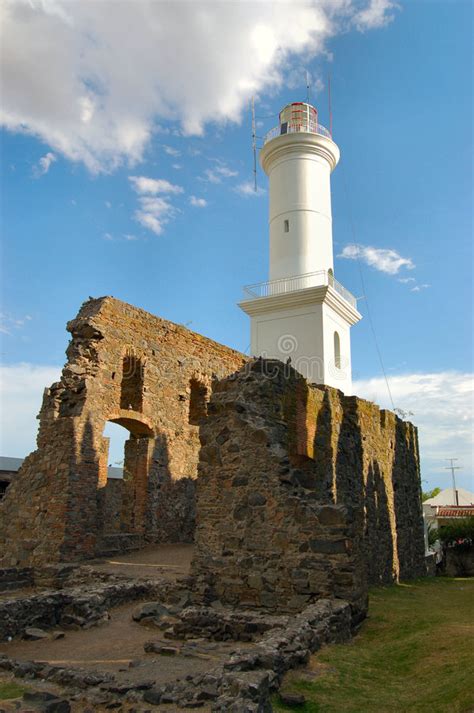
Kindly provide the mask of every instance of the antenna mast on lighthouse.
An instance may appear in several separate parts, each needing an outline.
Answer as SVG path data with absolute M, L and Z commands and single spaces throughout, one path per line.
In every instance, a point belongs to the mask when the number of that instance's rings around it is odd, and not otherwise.
M 332 129 L 333 129 L 332 124 L 332 114 L 331 93 L 331 76 L 329 73 L 328 78 L 328 99 L 329 121 L 329 129 L 331 137 L 333 132 Z
M 253 161 L 254 187 L 254 191 L 257 192 L 257 162 L 256 147 L 256 128 L 255 111 L 255 107 L 254 96 L 251 100 L 252 124 L 252 139 Z

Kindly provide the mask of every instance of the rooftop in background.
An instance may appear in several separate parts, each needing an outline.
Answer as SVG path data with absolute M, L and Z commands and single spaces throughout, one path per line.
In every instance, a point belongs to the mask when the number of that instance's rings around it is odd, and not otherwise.
M 0 471 L 9 472 L 14 472 L 18 471 L 22 464 L 24 459 L 20 458 L 10 457 L 6 457 L 0 456 Z
M 9 457 L 0 456 L 0 473 L 3 472 L 5 473 L 10 472 L 17 472 L 25 460 L 21 458 Z M 108 471 L 107 478 L 123 478 L 123 469 L 119 467 L 115 467 L 109 466 Z
M 423 505 L 436 506 L 451 506 L 456 507 L 457 505 L 462 506 L 474 506 L 474 493 L 473 493 L 462 488 L 457 488 L 458 503 L 457 501 L 452 488 L 446 488 L 434 497 L 424 501 Z

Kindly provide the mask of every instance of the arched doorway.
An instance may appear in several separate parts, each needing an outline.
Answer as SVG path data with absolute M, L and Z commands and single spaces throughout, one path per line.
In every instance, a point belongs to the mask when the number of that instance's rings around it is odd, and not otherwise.
M 106 423 L 103 434 L 98 483 L 99 525 L 103 535 L 144 535 L 146 530 L 147 513 L 149 498 L 149 476 L 155 441 L 154 434 L 149 425 L 131 416 L 114 416 Z

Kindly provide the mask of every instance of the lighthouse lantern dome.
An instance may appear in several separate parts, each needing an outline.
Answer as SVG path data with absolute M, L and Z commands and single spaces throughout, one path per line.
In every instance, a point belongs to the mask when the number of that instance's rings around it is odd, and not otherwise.
M 293 102 L 285 106 L 281 111 L 279 115 L 279 122 L 281 129 L 281 133 L 289 133 L 300 132 L 317 133 L 318 119 L 318 113 L 316 108 L 309 104 L 304 102 Z

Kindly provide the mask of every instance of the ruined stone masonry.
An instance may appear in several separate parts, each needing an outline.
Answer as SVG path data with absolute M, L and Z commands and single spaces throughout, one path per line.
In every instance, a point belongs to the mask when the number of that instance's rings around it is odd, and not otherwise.
M 193 568 L 195 577 L 208 585 L 222 602 L 282 610 L 299 610 L 316 599 L 334 596 L 351 602 L 355 619 L 365 615 L 368 584 L 425 575 L 417 437 L 414 426 L 358 397 L 347 397 L 333 388 L 310 384 L 292 368 L 277 361 L 258 359 L 216 384 L 201 431 L 201 448 L 197 494 L 198 524 Z
M 198 423 L 205 414 L 213 383 L 244 365 L 245 356 L 188 330 L 110 297 L 86 301 L 75 319 L 67 325 L 72 338 L 67 351 L 68 360 L 60 381 L 46 390 L 39 420 L 38 448 L 26 460 L 2 502 L 0 513 L 0 559 L 7 565 L 31 565 L 92 557 L 108 547 L 107 539 L 129 539 L 135 547 L 147 541 L 192 541 L 194 529 L 194 490 L 199 450 Z M 125 447 L 124 482 L 107 484 L 108 440 L 102 435 L 107 421 L 120 424 L 131 433 Z
M 138 548 L 147 542 L 196 542 L 192 571 L 194 591 L 206 602 L 219 598 L 222 603 L 297 612 L 321 599 L 334 597 L 351 602 L 353 622 L 365 614 L 368 584 L 425 575 L 417 434 L 414 426 L 368 402 L 332 388 L 310 384 L 290 366 L 274 360 L 253 359 L 108 296 L 87 301 L 68 328 L 72 335 L 61 380 L 46 390 L 40 417 L 38 448 L 27 459 L 0 505 L 0 560 L 4 567 L 32 567 L 48 562 L 75 561 L 103 554 L 117 546 Z M 107 484 L 108 440 L 102 435 L 107 421 L 123 425 L 131 435 L 125 445 L 124 481 Z

